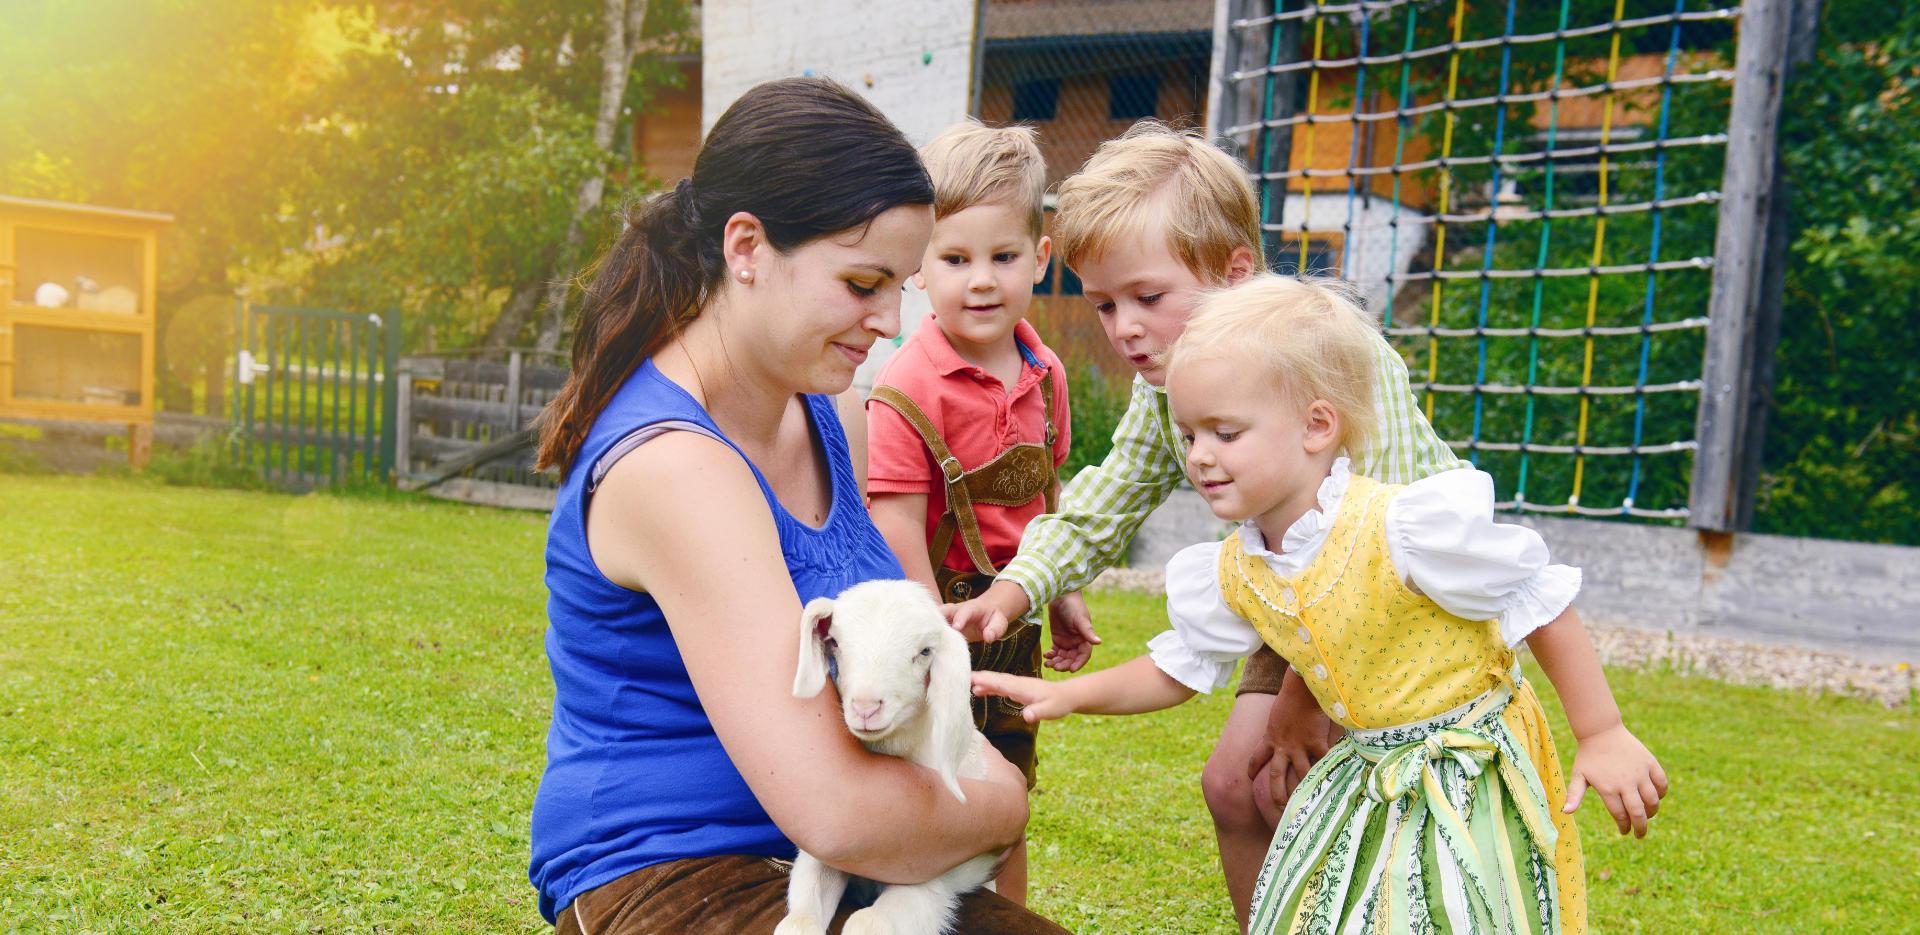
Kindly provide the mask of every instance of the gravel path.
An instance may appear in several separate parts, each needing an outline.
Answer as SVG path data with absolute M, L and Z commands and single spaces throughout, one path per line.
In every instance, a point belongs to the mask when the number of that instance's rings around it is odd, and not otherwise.
M 1892 663 L 1863 660 L 1849 655 L 1791 646 L 1755 643 L 1706 636 L 1656 631 L 1586 621 L 1602 661 L 1610 665 L 1637 667 L 1668 665 L 1681 672 L 1738 684 L 1832 693 L 1874 700 L 1890 708 L 1920 701 L 1920 674 L 1910 662 Z M 1164 591 L 1163 573 L 1159 570 L 1118 568 L 1108 570 L 1094 584 L 1098 588 L 1158 594 Z

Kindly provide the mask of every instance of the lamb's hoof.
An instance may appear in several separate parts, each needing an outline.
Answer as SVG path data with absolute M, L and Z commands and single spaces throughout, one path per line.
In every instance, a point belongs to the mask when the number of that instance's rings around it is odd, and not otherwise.
M 909 933 L 896 933 L 889 919 L 874 908 L 870 907 L 858 911 L 849 916 L 842 930 L 842 935 L 909 935 Z
M 789 914 L 775 928 L 773 935 L 825 935 L 827 928 L 821 921 L 809 915 L 799 915 Z

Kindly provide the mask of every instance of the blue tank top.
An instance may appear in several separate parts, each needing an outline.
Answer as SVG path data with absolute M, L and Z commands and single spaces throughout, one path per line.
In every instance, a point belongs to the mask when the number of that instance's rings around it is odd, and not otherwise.
M 620 441 L 643 427 L 669 421 L 693 423 L 736 449 L 697 402 L 647 360 L 630 376 L 600 413 L 559 489 L 545 552 L 550 624 L 544 639 L 556 690 L 546 766 L 532 810 L 530 879 L 538 891 L 540 912 L 551 922 L 577 895 L 646 866 L 677 859 L 728 854 L 792 857 L 796 850 L 765 813 L 724 751 L 696 695 L 662 612 L 652 596 L 619 586 L 601 575 L 588 550 L 584 523 L 596 464 Z M 831 595 L 864 580 L 902 577 L 901 567 L 872 523 L 856 485 L 848 448 L 831 397 L 807 396 L 804 401 L 831 475 L 832 504 L 824 527 L 812 528 L 785 511 L 757 467 L 752 468 L 777 527 L 783 556 L 800 601 Z M 689 478 L 689 494 L 698 497 L 698 482 Z

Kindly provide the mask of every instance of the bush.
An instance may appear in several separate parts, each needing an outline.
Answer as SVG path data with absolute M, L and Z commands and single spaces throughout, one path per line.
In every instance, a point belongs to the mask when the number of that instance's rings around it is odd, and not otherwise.
M 1913 196 L 1920 188 L 1920 7 L 1839 0 L 1825 4 L 1816 61 L 1796 69 L 1785 98 L 1780 140 L 1793 232 L 1785 280 L 1774 389 L 1754 525 L 1758 531 L 1920 545 L 1920 365 L 1920 204 Z
M 1089 304 L 1078 296 L 1036 297 L 1027 317 L 1050 348 L 1060 357 L 1067 373 L 1071 415 L 1072 449 L 1060 473 L 1066 479 L 1085 467 L 1100 463 L 1110 451 L 1112 436 L 1130 400 L 1133 370 L 1111 350 Z

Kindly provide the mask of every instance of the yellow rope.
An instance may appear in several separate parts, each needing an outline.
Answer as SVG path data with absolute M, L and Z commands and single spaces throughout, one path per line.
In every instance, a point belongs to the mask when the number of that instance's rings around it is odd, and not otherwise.
M 1603 210 L 1608 202 L 1609 161 L 1605 150 L 1609 142 L 1616 93 L 1609 88 L 1604 99 L 1600 146 L 1598 204 Z M 1602 264 L 1607 216 L 1603 211 L 1596 215 L 1595 233 L 1590 265 L 1596 267 Z M 1585 446 L 1589 419 L 1590 395 L 1582 394 L 1580 398 L 1575 447 Z M 1571 494 L 1568 503 L 1569 513 L 1577 507 L 1584 477 L 1584 455 L 1576 454 Z M 1611 86 L 1617 79 L 1621 41 L 1621 33 L 1617 28 L 1612 35 L 1606 81 Z M 1586 325 L 1590 330 L 1596 323 L 1599 282 L 1599 274 L 1590 274 Z M 1584 358 L 1580 386 L 1591 385 L 1595 344 L 1590 331 L 1584 340 Z M 1624 17 L 1624 0 L 1616 0 L 1613 18 L 1617 22 Z
M 1307 110 L 1305 156 L 1302 169 L 1311 168 L 1315 158 L 1314 146 L 1316 123 L 1313 118 L 1317 109 L 1317 95 L 1321 72 L 1318 63 L 1323 51 L 1325 16 L 1316 16 L 1312 59 L 1315 64 L 1310 70 Z M 1311 194 L 1313 189 L 1313 179 L 1302 173 L 1303 195 L 1298 267 L 1300 274 L 1307 273 Z M 1316 0 L 1316 7 L 1324 5 L 1325 0 Z
M 1456 111 L 1449 107 L 1445 111 L 1441 159 L 1442 163 L 1436 216 L 1445 215 L 1450 209 L 1451 170 L 1445 161 L 1450 157 L 1451 143 L 1456 120 Z M 1458 46 L 1462 39 L 1465 0 L 1457 0 L 1453 16 L 1452 42 L 1454 49 L 1449 55 L 1449 69 L 1445 100 L 1450 103 L 1455 99 L 1458 80 L 1460 55 Z M 1430 332 L 1425 413 L 1430 422 L 1433 417 L 1435 394 L 1431 387 L 1437 380 L 1437 336 Z M 1437 328 L 1440 323 L 1442 279 L 1437 275 L 1432 279 L 1430 327 Z M 1446 229 L 1445 222 L 1436 220 L 1436 235 L 1434 269 L 1436 274 L 1444 267 Z

